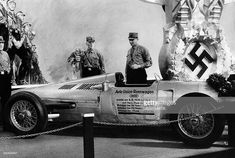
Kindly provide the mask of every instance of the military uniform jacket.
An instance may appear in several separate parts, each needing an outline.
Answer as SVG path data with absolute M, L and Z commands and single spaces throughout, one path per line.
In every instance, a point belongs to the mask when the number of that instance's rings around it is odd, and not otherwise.
M 99 52 L 98 50 L 94 49 L 88 50 L 88 49 L 86 50 L 79 50 L 79 51 L 81 55 L 81 63 L 82 67 L 89 68 L 96 68 L 100 69 L 101 73 L 105 73 L 105 69 L 103 57 Z

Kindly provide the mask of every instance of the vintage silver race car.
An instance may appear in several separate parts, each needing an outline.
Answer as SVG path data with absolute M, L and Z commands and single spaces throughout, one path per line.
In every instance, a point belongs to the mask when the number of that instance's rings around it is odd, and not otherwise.
M 225 122 L 224 116 L 215 112 L 221 105 L 221 99 L 215 91 L 208 86 L 206 82 L 191 82 L 173 81 L 151 80 L 146 84 L 125 84 L 122 73 L 113 73 L 111 74 L 105 74 L 57 84 L 50 84 L 33 87 L 14 90 L 12 95 L 8 103 L 5 113 L 6 117 L 11 129 L 18 134 L 29 134 L 43 131 L 47 125 L 48 120 L 54 119 L 56 121 L 74 121 L 78 122 L 82 121 L 82 114 L 87 113 L 95 113 L 94 122 L 109 123 L 113 125 L 160 125 L 163 123 L 171 123 L 184 142 L 193 145 L 207 146 L 212 144 L 219 137 L 223 131 Z

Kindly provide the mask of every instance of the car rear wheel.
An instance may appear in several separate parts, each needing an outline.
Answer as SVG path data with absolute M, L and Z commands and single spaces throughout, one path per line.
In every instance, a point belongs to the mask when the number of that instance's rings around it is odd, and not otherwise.
M 213 109 L 212 105 L 216 105 L 216 102 L 211 99 L 207 98 L 204 98 L 199 100 L 192 99 L 185 101 L 187 100 L 182 100 L 177 103 L 178 114 L 173 115 L 173 120 L 177 120 L 174 124 L 173 122 L 174 127 L 179 135 L 180 135 L 184 143 L 199 147 L 208 147 L 218 139 L 222 134 L 224 127 L 225 121 L 223 116 L 218 114 L 210 113 Z
M 11 130 L 17 134 L 23 135 L 27 134 L 31 134 L 43 131 L 46 127 L 48 118 L 47 111 L 40 98 L 33 94 L 28 92 L 20 92 L 13 95 L 8 102 L 5 111 L 6 109 L 5 116 L 6 121 L 10 126 L 10 130 Z

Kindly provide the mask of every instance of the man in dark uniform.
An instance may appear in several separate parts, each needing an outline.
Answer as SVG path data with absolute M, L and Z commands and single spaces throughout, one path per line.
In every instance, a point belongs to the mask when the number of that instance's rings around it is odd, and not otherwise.
M 129 33 L 129 37 L 128 37 L 131 47 L 128 52 L 127 55 L 126 68 L 125 73 L 126 71 L 126 76 L 127 84 L 145 84 L 147 81 L 147 76 L 145 68 L 152 66 L 152 60 L 148 51 L 146 48 L 138 44 L 138 33 Z
M 228 145 L 234 147 L 235 147 L 235 112 L 234 103 L 232 102 L 231 104 L 227 104 L 226 103 L 225 108 L 227 107 L 226 112 L 228 112 L 228 114 L 226 115 L 228 119 L 227 121 L 228 123 Z M 226 80 L 229 81 L 231 83 L 232 87 L 231 91 L 230 94 L 231 92 L 231 97 L 234 97 L 235 95 L 235 74 L 230 74 L 229 78 Z
M 3 51 L 5 41 L 4 40 L 2 36 L 0 36 L 0 94 L 1 114 L 0 112 L 1 118 L 2 123 L 3 121 L 3 113 L 4 107 L 11 94 L 11 77 L 10 72 L 11 68 L 10 63 L 10 59 L 7 53 L 8 52 Z
M 76 59 L 76 62 L 80 62 L 80 64 L 79 68 L 81 72 L 81 77 L 87 77 L 91 76 L 98 75 L 105 73 L 105 70 L 103 57 L 99 52 L 97 49 L 94 49 L 94 45 L 95 41 L 94 37 L 88 36 L 87 38 L 86 36 L 86 41 L 87 49 L 85 50 L 80 50 L 80 49 L 71 54 L 68 60 L 68 61 L 72 60 L 70 58 L 72 58 Z M 75 53 L 77 54 L 74 54 Z

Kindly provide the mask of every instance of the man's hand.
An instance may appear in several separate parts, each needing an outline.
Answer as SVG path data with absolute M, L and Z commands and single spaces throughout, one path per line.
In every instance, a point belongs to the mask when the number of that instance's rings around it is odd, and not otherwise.
M 78 63 L 79 61 L 80 63 L 81 59 L 80 55 L 76 55 L 76 56 L 75 58 Z
M 135 64 L 134 64 L 130 67 L 133 69 L 137 69 L 141 68 L 141 65 Z

